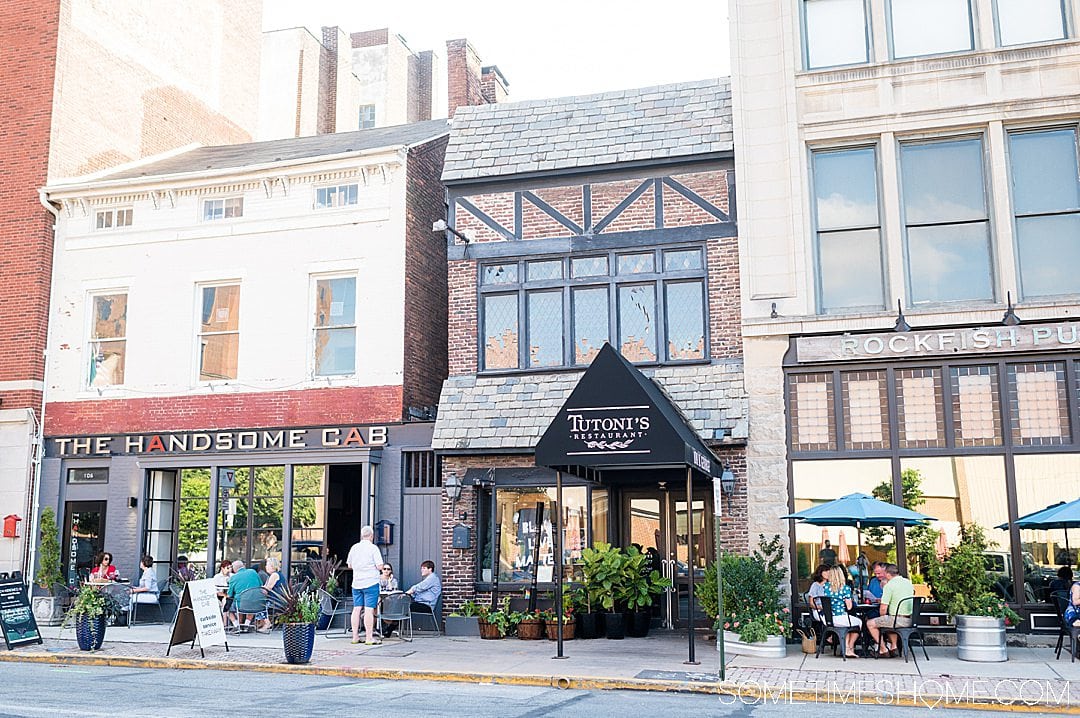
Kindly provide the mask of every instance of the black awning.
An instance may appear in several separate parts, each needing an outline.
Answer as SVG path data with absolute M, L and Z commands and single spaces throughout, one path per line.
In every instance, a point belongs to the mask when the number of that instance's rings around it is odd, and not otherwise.
M 605 343 L 538 442 L 535 451 L 536 464 L 578 475 L 597 470 L 636 467 L 689 467 L 709 477 L 719 477 L 723 468 L 712 452 L 686 422 L 661 389 L 624 358 L 609 344 Z

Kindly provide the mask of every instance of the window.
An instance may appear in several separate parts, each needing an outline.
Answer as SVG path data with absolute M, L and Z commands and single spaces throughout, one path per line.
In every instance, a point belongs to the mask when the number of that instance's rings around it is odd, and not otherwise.
M 144 498 L 144 530 L 143 551 L 155 558 L 155 567 L 165 566 L 167 574 L 174 564 L 174 548 L 176 544 L 177 472 L 164 470 L 152 470 L 147 472 L 146 492 Z M 182 553 L 191 563 L 191 568 L 199 573 L 205 571 L 205 547 L 201 556 Z M 188 515 L 188 531 L 185 538 L 190 538 L 193 525 L 199 518 Z M 207 520 L 205 512 L 201 519 L 204 525 Z
M 355 371 L 356 339 L 355 304 L 356 286 L 356 277 L 337 277 L 316 279 L 315 334 L 315 375 L 320 376 L 351 374 Z
M 480 269 L 481 316 L 480 339 L 483 370 L 495 370 L 586 365 L 593 359 L 605 342 L 611 342 L 632 362 L 663 362 L 696 361 L 706 358 L 706 307 L 704 255 L 700 247 L 675 249 L 609 253 L 594 256 L 522 261 L 514 260 L 484 265 Z
M 201 288 L 201 323 L 198 337 L 199 349 L 199 381 L 237 379 L 239 340 L 239 309 L 240 285 L 230 285 L 208 286 Z
M 1080 181 L 1078 177 L 1076 129 L 1056 129 L 1047 131 L 1009 133 L 1009 154 L 1017 253 L 1022 296 L 1026 298 L 1080 293 L 1080 278 L 1074 269 L 1080 261 Z
M 308 576 L 308 562 L 324 557 L 325 537 L 327 521 L 327 467 L 322 465 L 298 465 L 293 467 L 290 570 L 290 575 L 299 579 Z M 263 540 L 267 540 L 269 534 L 263 533 Z
M 213 199 L 204 200 L 203 207 L 203 221 L 209 221 L 243 217 L 243 197 L 231 197 L 233 198 Z
M 358 184 L 343 185 L 327 187 L 321 187 L 316 189 L 316 197 L 315 208 L 320 209 L 356 205 L 358 198 Z
M 1060 0 L 995 0 L 994 4 L 997 39 L 1000 46 L 1016 45 L 1043 41 L 1063 39 L 1066 35 L 1065 30 L 1064 2 Z
M 916 304 L 993 299 L 992 270 L 988 216 L 983 173 L 983 145 L 980 137 L 940 142 L 901 145 L 900 156 L 910 302 Z
M 133 222 L 133 210 L 130 208 L 112 208 L 97 211 L 95 217 L 95 229 L 100 230 L 125 227 L 131 226 Z
M 375 104 L 359 105 L 359 121 L 358 128 L 360 129 L 375 128 Z
M 868 39 L 864 0 L 803 0 L 804 40 L 805 44 L 804 59 L 806 68 L 811 69 L 868 62 Z
M 890 0 L 890 24 L 893 58 L 901 58 L 973 50 L 974 44 L 971 11 L 969 0 Z
M 823 313 L 861 308 L 883 308 L 884 292 L 880 217 L 878 197 L 876 150 L 871 147 L 812 153 L 812 166 L 815 201 L 818 298 L 818 309 Z
M 92 321 L 88 355 L 89 363 L 88 386 L 95 388 L 123 385 L 126 362 L 126 317 L 128 296 L 125 292 L 92 296 Z
M 430 489 L 442 487 L 442 480 L 439 460 L 433 451 L 402 451 L 402 463 L 404 474 L 404 486 L 408 489 Z

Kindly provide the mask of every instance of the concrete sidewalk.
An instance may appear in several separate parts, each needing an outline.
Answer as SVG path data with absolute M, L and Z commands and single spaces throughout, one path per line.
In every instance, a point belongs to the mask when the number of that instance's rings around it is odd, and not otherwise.
M 257 671 L 292 671 L 362 678 L 403 678 L 466 682 L 538 685 L 573 688 L 681 691 L 721 694 L 721 699 L 752 704 L 771 702 L 873 703 L 877 704 L 1027 710 L 1080 713 L 1080 662 L 1071 663 L 1065 653 L 1055 662 L 1052 649 L 1044 647 L 1009 648 L 1009 662 L 997 664 L 975 664 L 958 661 L 954 647 L 929 647 L 930 661 L 904 663 L 902 659 L 845 661 L 827 654 L 819 658 L 802 654 L 797 645 L 789 646 L 787 658 L 775 660 L 729 656 L 725 683 L 718 682 L 718 655 L 714 642 L 699 639 L 695 647 L 700 666 L 685 665 L 687 646 L 685 634 L 655 633 L 644 639 L 566 641 L 564 660 L 555 660 L 555 642 L 418 636 L 411 644 L 392 638 L 377 648 L 351 644 L 348 638 L 317 637 L 311 664 L 297 667 L 284 663 L 281 634 L 230 636 L 229 651 L 223 646 L 207 647 L 204 659 L 197 647 L 174 646 L 167 657 L 168 626 L 109 627 L 102 650 L 90 653 L 77 650 L 72 629 L 42 628 L 46 645 L 25 646 L 0 655 L 0 661 L 16 661 Z

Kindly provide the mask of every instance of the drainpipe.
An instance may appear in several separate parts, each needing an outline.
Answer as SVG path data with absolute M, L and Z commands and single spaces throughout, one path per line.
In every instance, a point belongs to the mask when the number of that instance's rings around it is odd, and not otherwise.
M 28 537 L 29 550 L 24 558 L 24 577 L 28 585 L 32 582 L 38 544 L 41 477 L 44 451 L 44 431 L 45 411 L 49 374 L 49 350 L 53 328 L 53 316 L 56 298 L 55 294 L 57 273 L 56 269 L 58 258 L 57 223 L 59 211 L 47 198 L 44 188 L 39 188 L 39 202 L 52 216 L 53 243 L 46 334 L 46 347 L 43 353 L 43 385 L 40 411 L 37 418 L 34 442 L 34 454 L 31 483 L 30 500 L 30 510 L 28 514 Z

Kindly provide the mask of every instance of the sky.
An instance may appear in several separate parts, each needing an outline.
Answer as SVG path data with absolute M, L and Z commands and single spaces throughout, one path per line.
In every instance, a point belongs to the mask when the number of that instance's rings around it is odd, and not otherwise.
M 444 59 L 447 39 L 468 38 L 484 65 L 497 65 L 510 84 L 508 101 L 577 95 L 724 76 L 730 74 L 727 0 L 670 0 L 666 2 L 635 0 L 551 0 L 521 4 L 506 0 L 401 0 L 374 3 L 361 0 L 264 0 L 264 31 L 305 25 L 320 39 L 322 26 L 337 25 L 348 33 L 385 27 L 402 36 L 413 51 L 433 50 Z

